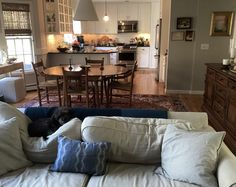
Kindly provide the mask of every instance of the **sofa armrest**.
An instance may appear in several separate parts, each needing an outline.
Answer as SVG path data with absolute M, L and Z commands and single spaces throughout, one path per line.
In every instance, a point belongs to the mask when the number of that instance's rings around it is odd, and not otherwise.
M 222 147 L 220 151 L 217 171 L 217 175 L 219 186 L 220 187 L 235 187 L 236 185 L 236 158 L 233 154 L 223 142 Z

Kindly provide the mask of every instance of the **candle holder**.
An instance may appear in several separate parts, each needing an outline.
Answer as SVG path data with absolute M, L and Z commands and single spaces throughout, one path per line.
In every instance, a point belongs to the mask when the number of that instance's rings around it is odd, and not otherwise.
M 101 72 L 103 69 L 104 71 L 104 66 L 102 64 L 100 67 Z
M 72 59 L 70 57 L 69 62 L 69 68 L 67 68 L 71 71 L 73 69 L 72 64 Z

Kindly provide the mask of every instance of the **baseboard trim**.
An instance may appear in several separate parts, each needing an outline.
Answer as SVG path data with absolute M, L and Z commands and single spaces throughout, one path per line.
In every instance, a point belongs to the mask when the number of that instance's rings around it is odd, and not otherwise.
M 167 88 L 166 93 L 169 94 L 188 94 L 203 95 L 204 93 L 204 91 L 200 90 L 168 90 Z

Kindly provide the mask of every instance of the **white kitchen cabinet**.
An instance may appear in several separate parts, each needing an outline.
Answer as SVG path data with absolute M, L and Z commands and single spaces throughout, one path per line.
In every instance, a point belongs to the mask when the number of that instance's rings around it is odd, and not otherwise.
M 103 18 L 105 14 L 105 7 L 104 3 L 94 3 L 95 10 L 96 10 L 99 21 L 82 21 L 81 23 L 82 33 L 84 34 L 88 33 L 89 34 L 116 34 L 117 32 L 117 10 L 116 3 L 108 3 L 107 6 L 107 13 L 109 17 L 109 21 L 105 22 L 103 19 Z
M 72 31 L 72 7 L 71 0 L 44 0 L 45 14 L 45 23 L 46 33 L 71 33 Z
M 141 68 L 148 68 L 149 66 L 149 58 L 150 54 L 149 56 L 150 51 L 150 47 L 138 47 L 137 50 L 137 57 L 138 67 Z
M 151 15 L 151 3 L 140 3 L 139 6 L 139 17 L 138 32 L 145 33 L 150 33 L 151 23 L 151 19 L 150 21 Z
M 108 3 L 107 6 L 107 14 L 109 17 L 109 21 L 105 22 L 103 19 L 103 18 L 105 14 L 105 7 L 104 3 L 96 3 L 95 6 L 96 11 L 99 19 L 100 20 L 96 22 L 96 33 L 99 34 L 116 34 L 117 32 L 117 8 L 115 3 Z
M 95 34 L 96 32 L 96 25 L 95 27 L 96 22 L 94 21 L 81 21 L 81 34 Z
M 117 64 L 118 60 L 118 53 L 116 52 L 112 53 L 110 53 L 110 56 L 109 63 L 114 65 Z M 108 50 L 117 51 L 117 47 L 96 47 L 96 50 Z
M 58 66 L 61 64 L 69 64 L 71 58 L 72 65 L 73 64 L 85 65 L 86 64 L 85 59 L 86 58 L 94 60 L 96 59 L 100 59 L 104 58 L 104 64 L 110 64 L 110 54 L 108 53 L 103 53 L 105 54 L 99 53 L 101 54 L 97 53 L 98 54 L 94 53 L 76 54 L 77 53 L 71 54 L 63 53 L 57 54 L 49 53 L 47 56 L 47 57 L 46 67 Z
M 138 7 L 138 3 L 135 3 L 126 2 L 122 3 L 119 3 L 117 7 L 118 20 L 138 20 L 138 12 L 139 14 Z
M 107 10 L 109 18 L 109 21 L 108 21 L 106 26 L 105 33 L 112 34 L 117 34 L 117 25 L 118 21 L 117 16 L 117 4 L 115 3 L 110 3 L 108 4 L 107 5 Z

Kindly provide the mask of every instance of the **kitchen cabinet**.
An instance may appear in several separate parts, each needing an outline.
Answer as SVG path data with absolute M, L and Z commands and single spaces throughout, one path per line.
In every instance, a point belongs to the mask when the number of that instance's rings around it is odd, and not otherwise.
M 118 53 L 116 52 L 112 52 L 114 53 L 110 53 L 110 59 L 109 60 L 110 64 L 114 64 L 113 65 L 117 64 L 118 60 Z M 96 50 L 108 50 L 117 51 L 117 47 L 96 47 Z
M 150 33 L 151 22 L 150 17 L 151 19 L 151 4 L 149 3 L 140 3 L 139 6 L 139 19 L 138 32 L 145 33 Z
M 48 53 L 47 58 L 46 67 L 58 66 L 61 64 L 69 64 L 71 58 L 72 60 L 72 64 L 77 64 L 84 65 L 86 64 L 85 59 L 86 58 L 93 60 L 97 59 L 101 59 L 104 58 L 104 64 L 110 64 L 110 53 Z
M 202 109 L 208 113 L 209 123 L 215 130 L 220 131 L 226 131 L 226 136 L 224 140 L 233 153 L 236 154 L 236 114 L 235 116 L 236 110 L 236 75 L 228 70 L 223 70 L 221 64 L 216 64 L 212 63 L 207 65 L 207 70 L 205 82 L 205 89 Z
M 150 47 L 138 47 L 137 50 L 137 57 L 138 67 L 141 68 L 148 68 L 149 66 L 149 57 Z
M 119 3 L 117 7 L 118 20 L 138 20 L 138 3 L 135 3 L 125 2 L 123 3 Z
M 46 33 L 71 33 L 72 31 L 72 7 L 71 0 L 44 0 L 45 20 Z
M 96 22 L 94 21 L 81 21 L 81 34 L 95 34 L 96 32 Z
M 117 32 L 117 8 L 115 3 L 111 3 L 107 4 L 107 12 L 109 17 L 109 21 L 105 22 L 103 19 L 103 18 L 105 14 L 105 7 L 104 3 L 94 3 L 95 10 L 96 10 L 99 21 L 85 21 L 81 22 L 82 33 L 95 34 L 116 34 Z

